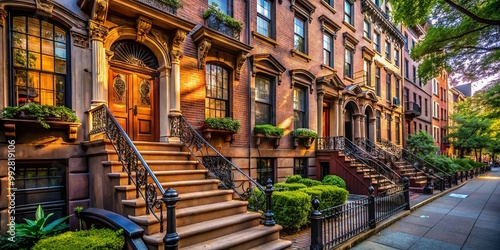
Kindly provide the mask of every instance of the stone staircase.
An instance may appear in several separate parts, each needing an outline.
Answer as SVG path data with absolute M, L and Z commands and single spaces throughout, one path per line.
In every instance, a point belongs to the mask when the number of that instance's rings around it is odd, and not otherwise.
M 368 185 L 372 185 L 375 189 L 377 194 L 385 191 L 388 189 L 395 187 L 395 184 L 391 183 L 390 180 L 380 175 L 373 169 L 360 162 L 355 161 L 350 159 L 342 154 L 339 154 L 339 156 L 344 156 L 344 161 L 348 161 L 345 163 L 348 163 L 350 168 L 354 169 L 356 173 L 362 177 Z
M 415 169 L 411 164 L 401 159 L 396 162 L 395 161 L 396 168 L 396 172 L 398 172 L 401 177 L 408 177 L 410 181 L 410 190 L 416 192 L 423 192 L 423 188 L 426 186 L 427 182 L 427 175 L 424 173 Z
M 176 218 L 177 232 L 180 238 L 178 249 L 284 249 L 291 246 L 291 241 L 280 240 L 279 233 L 282 227 L 278 225 L 268 227 L 260 224 L 261 214 L 247 210 L 247 202 L 234 199 L 233 191 L 219 189 L 219 180 L 206 178 L 208 171 L 191 157 L 189 153 L 181 143 L 172 142 L 168 143 L 154 142 L 134 142 L 143 157 L 160 182 L 164 189 L 173 188 L 179 195 L 180 200 L 176 203 Z M 113 211 L 129 218 L 144 229 L 143 239 L 150 249 L 164 249 L 163 239 L 166 232 L 166 225 L 164 232 L 160 232 L 160 224 L 153 214 L 146 214 L 146 203 L 142 197 L 136 198 L 136 190 L 134 185 L 129 183 L 127 173 L 122 170 L 122 166 L 114 149 L 109 140 L 99 140 L 85 143 L 92 175 L 92 182 L 91 192 L 96 194 L 93 200 L 93 206 Z M 163 215 L 166 221 L 166 208 Z

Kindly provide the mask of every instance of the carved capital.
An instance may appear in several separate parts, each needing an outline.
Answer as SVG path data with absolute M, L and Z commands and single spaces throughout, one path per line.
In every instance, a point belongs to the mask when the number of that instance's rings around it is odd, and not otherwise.
M 205 60 L 208 53 L 210 49 L 211 45 L 211 41 L 207 39 L 203 39 L 199 44 L 197 48 L 198 64 L 198 69 L 204 69 L 205 65 Z
M 5 21 L 7 17 L 8 14 L 6 10 L 5 12 L 5 10 L 0 8 L 0 27 L 3 27 L 5 25 Z
M 176 33 L 172 43 L 172 47 L 175 49 L 176 48 L 180 49 L 182 44 L 186 37 L 187 33 L 186 31 L 177 29 L 179 30 L 176 30 Z
M 235 76 L 236 80 L 239 80 L 240 78 L 241 69 L 247 58 L 246 53 L 241 52 L 236 58 L 236 69 Z
M 72 31 L 71 33 L 73 40 L 73 44 L 76 46 L 84 48 L 88 48 L 89 46 L 89 40 L 87 36 L 79 33 L 77 32 Z
M 114 52 L 110 50 L 106 50 L 105 52 L 106 56 L 106 60 L 108 61 L 114 56 Z
M 106 21 L 108 9 L 108 0 L 97 0 L 95 3 L 93 14 L 93 20 L 103 23 Z
M 53 10 L 54 4 L 49 2 L 46 0 L 35 0 L 36 6 L 36 14 L 50 17 L 52 16 L 52 12 Z
M 108 28 L 100 25 L 102 24 L 99 23 L 91 20 L 89 22 L 89 30 L 92 40 L 97 40 L 104 41 L 106 37 L 108 34 Z
M 181 57 L 182 59 L 182 51 L 179 49 L 172 49 L 170 54 L 171 56 L 171 62 L 174 63 L 179 64 L 180 62 Z
M 137 19 L 136 24 L 137 22 L 137 36 L 136 41 L 139 42 L 143 42 L 147 35 L 151 29 L 152 25 L 152 20 L 149 19 L 142 16 L 141 16 Z

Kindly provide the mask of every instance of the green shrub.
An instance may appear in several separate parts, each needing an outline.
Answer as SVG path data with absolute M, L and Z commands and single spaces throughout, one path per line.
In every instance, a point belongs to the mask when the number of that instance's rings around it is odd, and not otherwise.
M 320 185 L 312 187 L 310 189 L 322 191 L 321 196 L 317 197 L 320 199 L 320 209 L 324 209 L 339 205 L 344 204 L 347 200 L 349 193 L 346 189 L 335 186 L 325 185 Z
M 241 126 L 240 122 L 229 117 L 226 117 L 222 118 L 207 118 L 200 123 L 201 127 L 203 127 L 215 129 L 226 130 L 230 131 L 235 132 L 235 133 L 239 131 Z
M 301 183 L 288 183 L 278 182 L 280 183 L 275 183 L 275 185 L 273 186 L 275 190 L 279 190 L 283 189 L 287 191 L 293 191 L 301 189 L 308 187 L 307 186 Z
M 318 137 L 318 134 L 314 130 L 306 128 L 298 128 L 293 131 L 293 136 L 303 136 L 314 137 L 314 138 Z
M 295 183 L 299 182 L 302 178 L 302 176 L 298 174 L 296 175 L 288 176 L 285 182 L 288 183 Z
M 287 233 L 291 233 L 296 232 L 308 223 L 308 217 L 311 210 L 311 200 L 309 195 L 303 192 L 297 191 L 286 191 L 282 192 L 273 192 L 272 199 L 274 218 L 277 223 L 282 226 Z
M 309 178 L 303 178 L 299 180 L 298 183 L 301 183 L 307 186 L 308 187 L 316 186 L 317 185 L 321 185 L 322 183 L 320 181 L 311 179 Z
M 342 188 L 346 189 L 346 184 L 344 180 L 340 177 L 336 175 L 328 175 L 323 178 L 322 183 L 325 185 L 333 185 Z
M 45 128 L 50 128 L 50 125 L 46 123 L 46 118 L 57 118 L 64 122 L 77 122 L 79 121 L 77 117 L 72 110 L 66 107 L 62 106 L 41 105 L 36 103 L 27 103 L 21 106 L 11 106 L 3 108 L 0 112 L 1 118 L 14 119 L 32 119 L 36 120 Z
M 90 249 L 97 249 L 119 250 L 123 249 L 125 242 L 122 229 L 116 231 L 104 228 L 100 229 L 90 228 L 92 229 L 73 232 L 71 231 L 61 234 L 40 240 L 32 249 L 35 250 L 67 250 Z
M 483 166 L 482 165 L 482 163 L 474 161 L 474 160 L 467 158 L 456 158 L 451 160 L 457 165 L 457 169 L 458 171 L 465 170 L 469 170 Z
M 267 137 L 272 136 L 278 136 L 282 137 L 284 134 L 284 129 L 279 127 L 268 124 L 263 124 L 261 125 L 255 125 L 254 130 L 254 134 L 263 134 Z
M 164 2 L 168 5 L 172 6 L 174 8 L 182 8 L 183 6 L 183 5 L 182 1 L 178 0 L 164 0 Z
M 448 173 L 455 173 L 459 169 L 459 165 L 458 165 L 449 158 L 445 156 L 441 155 L 436 155 L 430 154 L 424 156 L 423 159 L 427 161 L 436 167 Z
M 242 30 L 242 23 L 227 15 L 221 11 L 217 3 L 213 2 L 208 6 L 208 8 L 203 14 L 203 19 L 207 19 L 211 16 L 213 16 L 218 20 L 222 22 L 229 27 L 239 32 L 240 31 Z

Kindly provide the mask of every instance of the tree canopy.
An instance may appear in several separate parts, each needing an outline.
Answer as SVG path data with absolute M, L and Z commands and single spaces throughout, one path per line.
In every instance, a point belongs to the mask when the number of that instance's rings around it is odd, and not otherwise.
M 411 55 L 414 60 L 419 61 L 418 75 L 426 82 L 444 70 L 453 70 L 452 81 L 473 82 L 498 74 L 500 67 L 500 0 L 482 0 L 478 1 L 462 0 L 390 0 L 393 10 L 395 21 L 411 27 L 419 24 L 428 28 L 424 39 L 412 49 Z

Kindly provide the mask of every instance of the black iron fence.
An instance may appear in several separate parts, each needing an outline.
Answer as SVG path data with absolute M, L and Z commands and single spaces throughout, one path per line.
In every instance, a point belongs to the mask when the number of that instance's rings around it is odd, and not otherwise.
M 403 178 L 403 187 L 399 186 L 389 190 L 376 196 L 373 195 L 374 189 L 371 185 L 369 189 L 369 196 L 363 199 L 318 211 L 320 202 L 316 196 L 313 201 L 313 211 L 310 216 L 311 222 L 311 244 L 310 249 L 314 250 L 325 249 L 331 249 L 357 235 L 371 228 L 375 228 L 377 223 L 391 216 L 404 209 L 410 210 L 409 187 L 409 178 Z

